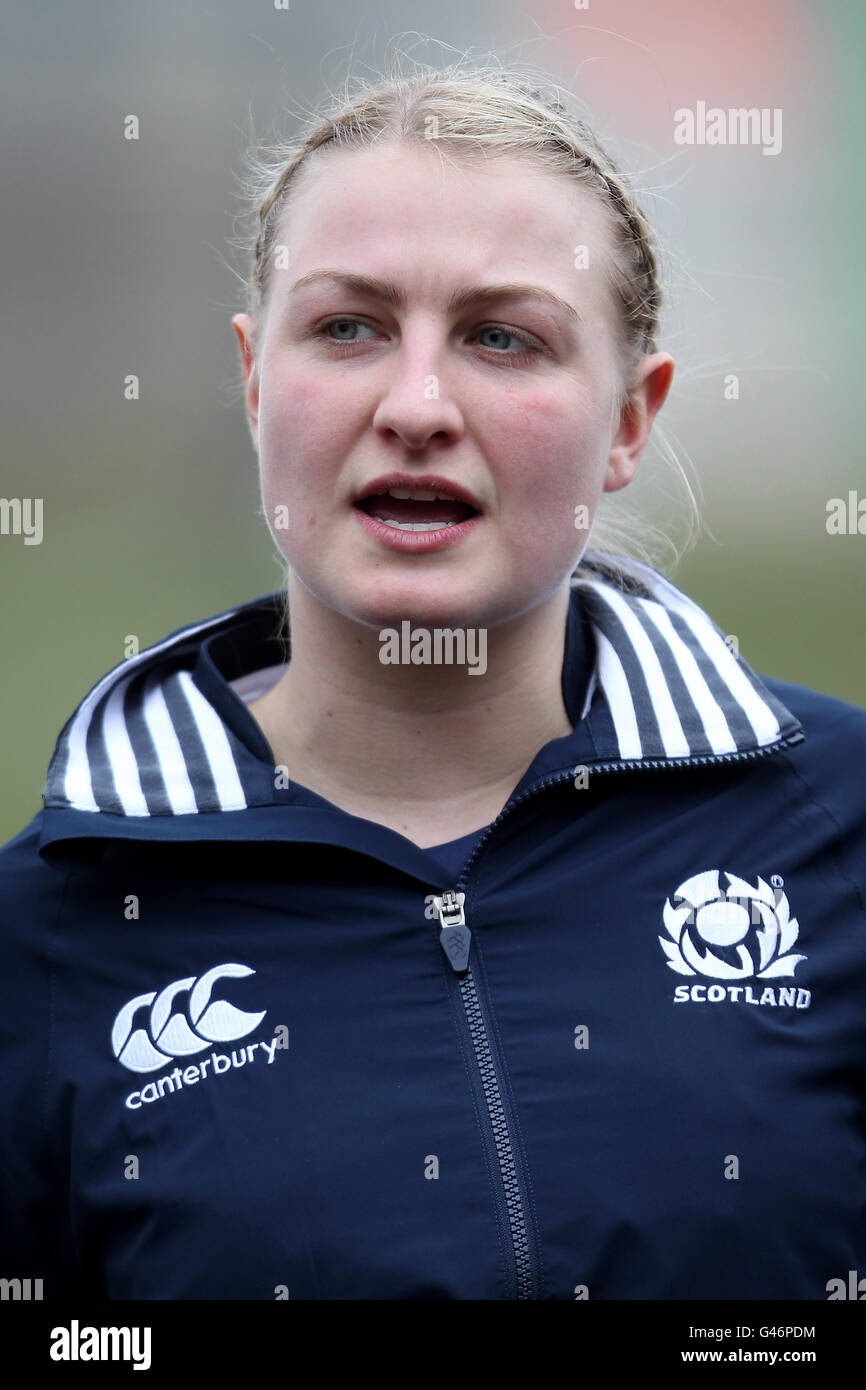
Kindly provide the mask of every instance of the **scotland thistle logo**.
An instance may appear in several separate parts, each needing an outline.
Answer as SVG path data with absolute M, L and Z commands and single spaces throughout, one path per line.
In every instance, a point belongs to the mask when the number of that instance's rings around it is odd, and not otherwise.
M 798 922 L 790 916 L 787 898 L 781 891 L 782 880 L 774 874 L 772 888 L 759 876 L 756 887 L 726 871 L 727 888 L 721 888 L 719 869 L 702 871 L 683 882 L 664 904 L 663 919 L 669 937 L 658 937 L 670 968 L 680 975 L 709 977 L 716 980 L 763 980 L 793 976 L 796 966 L 806 956 L 790 953 L 799 935 Z

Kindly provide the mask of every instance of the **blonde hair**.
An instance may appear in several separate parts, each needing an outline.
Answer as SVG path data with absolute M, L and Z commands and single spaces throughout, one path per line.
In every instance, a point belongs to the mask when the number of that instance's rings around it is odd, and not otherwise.
M 621 371 L 615 394 L 618 412 L 627 402 L 630 373 L 644 354 L 655 353 L 661 303 L 660 248 L 630 183 L 587 124 L 569 105 L 571 94 L 525 68 L 506 69 L 490 58 L 483 61 L 462 60 L 441 68 L 418 65 L 407 75 L 394 66 L 375 81 L 364 80 L 353 94 L 348 91 L 311 114 L 297 136 L 247 151 L 243 196 L 253 228 L 236 242 L 250 270 L 240 277 L 246 289 L 246 309 L 252 320 L 253 372 L 258 370 L 256 346 L 267 309 L 277 232 L 305 166 L 332 149 L 368 148 L 387 138 L 465 159 L 516 155 L 539 168 L 576 180 L 606 207 L 614 237 L 607 272 L 617 309 L 614 325 Z M 591 528 L 592 549 L 617 574 L 616 556 L 629 556 L 655 566 L 659 547 L 673 552 L 674 565 L 700 535 L 701 519 L 695 495 L 675 452 L 654 421 L 653 434 L 687 495 L 689 531 L 680 553 L 667 533 L 650 526 L 644 517 L 624 515 L 621 501 L 616 503 L 617 517 L 608 516 L 603 495 Z M 573 577 L 585 574 L 581 564 Z

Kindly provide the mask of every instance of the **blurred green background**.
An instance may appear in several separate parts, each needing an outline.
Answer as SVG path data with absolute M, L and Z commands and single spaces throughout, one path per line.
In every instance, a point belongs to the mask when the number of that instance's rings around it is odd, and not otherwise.
M 376 72 L 401 34 L 400 47 L 439 66 L 467 48 L 537 65 L 582 98 L 598 133 L 645 190 L 643 204 L 666 250 L 667 304 L 660 343 L 678 362 L 673 388 L 659 420 L 703 489 L 703 513 L 712 533 L 669 576 L 730 633 L 753 668 L 866 706 L 863 614 L 866 597 L 866 535 L 826 533 L 827 499 L 866 493 L 863 441 L 863 6 L 853 0 L 737 0 L 725 5 L 617 0 L 579 12 L 572 4 L 480 3 L 299 3 L 284 11 L 221 0 L 119 7 L 96 0 L 83 7 L 20 9 L 8 15 L 0 71 L 4 205 L 3 457 L 0 496 L 44 498 L 43 544 L 0 535 L 3 767 L 0 843 L 38 810 L 45 769 L 61 726 L 90 685 L 121 659 L 127 633 L 148 646 L 172 629 L 279 586 L 281 573 L 260 509 L 256 463 L 237 387 L 241 376 L 230 316 L 244 305 L 228 266 L 242 154 L 250 136 L 289 126 L 281 111 L 309 107 L 351 75 Z M 754 147 L 678 147 L 672 139 L 674 110 L 698 102 L 783 110 L 783 148 L 773 157 Z M 649 447 L 628 500 L 676 537 L 678 524 L 657 447 Z M 124 401 L 123 378 L 140 375 L 141 400 Z M 123 140 L 123 121 L 132 112 L 140 119 L 141 139 Z M 739 375 L 740 399 L 724 399 L 724 378 Z

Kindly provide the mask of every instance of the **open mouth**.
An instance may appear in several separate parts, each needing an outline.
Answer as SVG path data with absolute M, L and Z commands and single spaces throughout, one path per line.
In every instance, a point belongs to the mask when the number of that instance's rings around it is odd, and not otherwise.
M 358 500 L 355 505 L 372 518 L 395 529 L 407 531 L 426 531 L 442 529 L 457 525 L 479 514 L 477 509 L 464 502 L 427 491 L 396 489 L 381 493 L 372 494 Z

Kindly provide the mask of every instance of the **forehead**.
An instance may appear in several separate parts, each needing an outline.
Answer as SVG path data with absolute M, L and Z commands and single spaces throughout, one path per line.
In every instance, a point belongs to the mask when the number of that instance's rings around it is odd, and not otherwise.
M 609 217 L 601 200 L 566 174 L 546 170 L 512 154 L 469 160 L 440 153 L 432 140 L 429 147 L 396 145 L 322 151 L 300 170 L 275 238 L 288 246 L 290 274 L 278 278 L 292 282 L 320 267 L 338 265 L 404 282 L 410 292 L 434 294 L 463 282 L 534 280 L 562 295 L 584 314 L 605 312 L 605 277 L 612 243 Z

